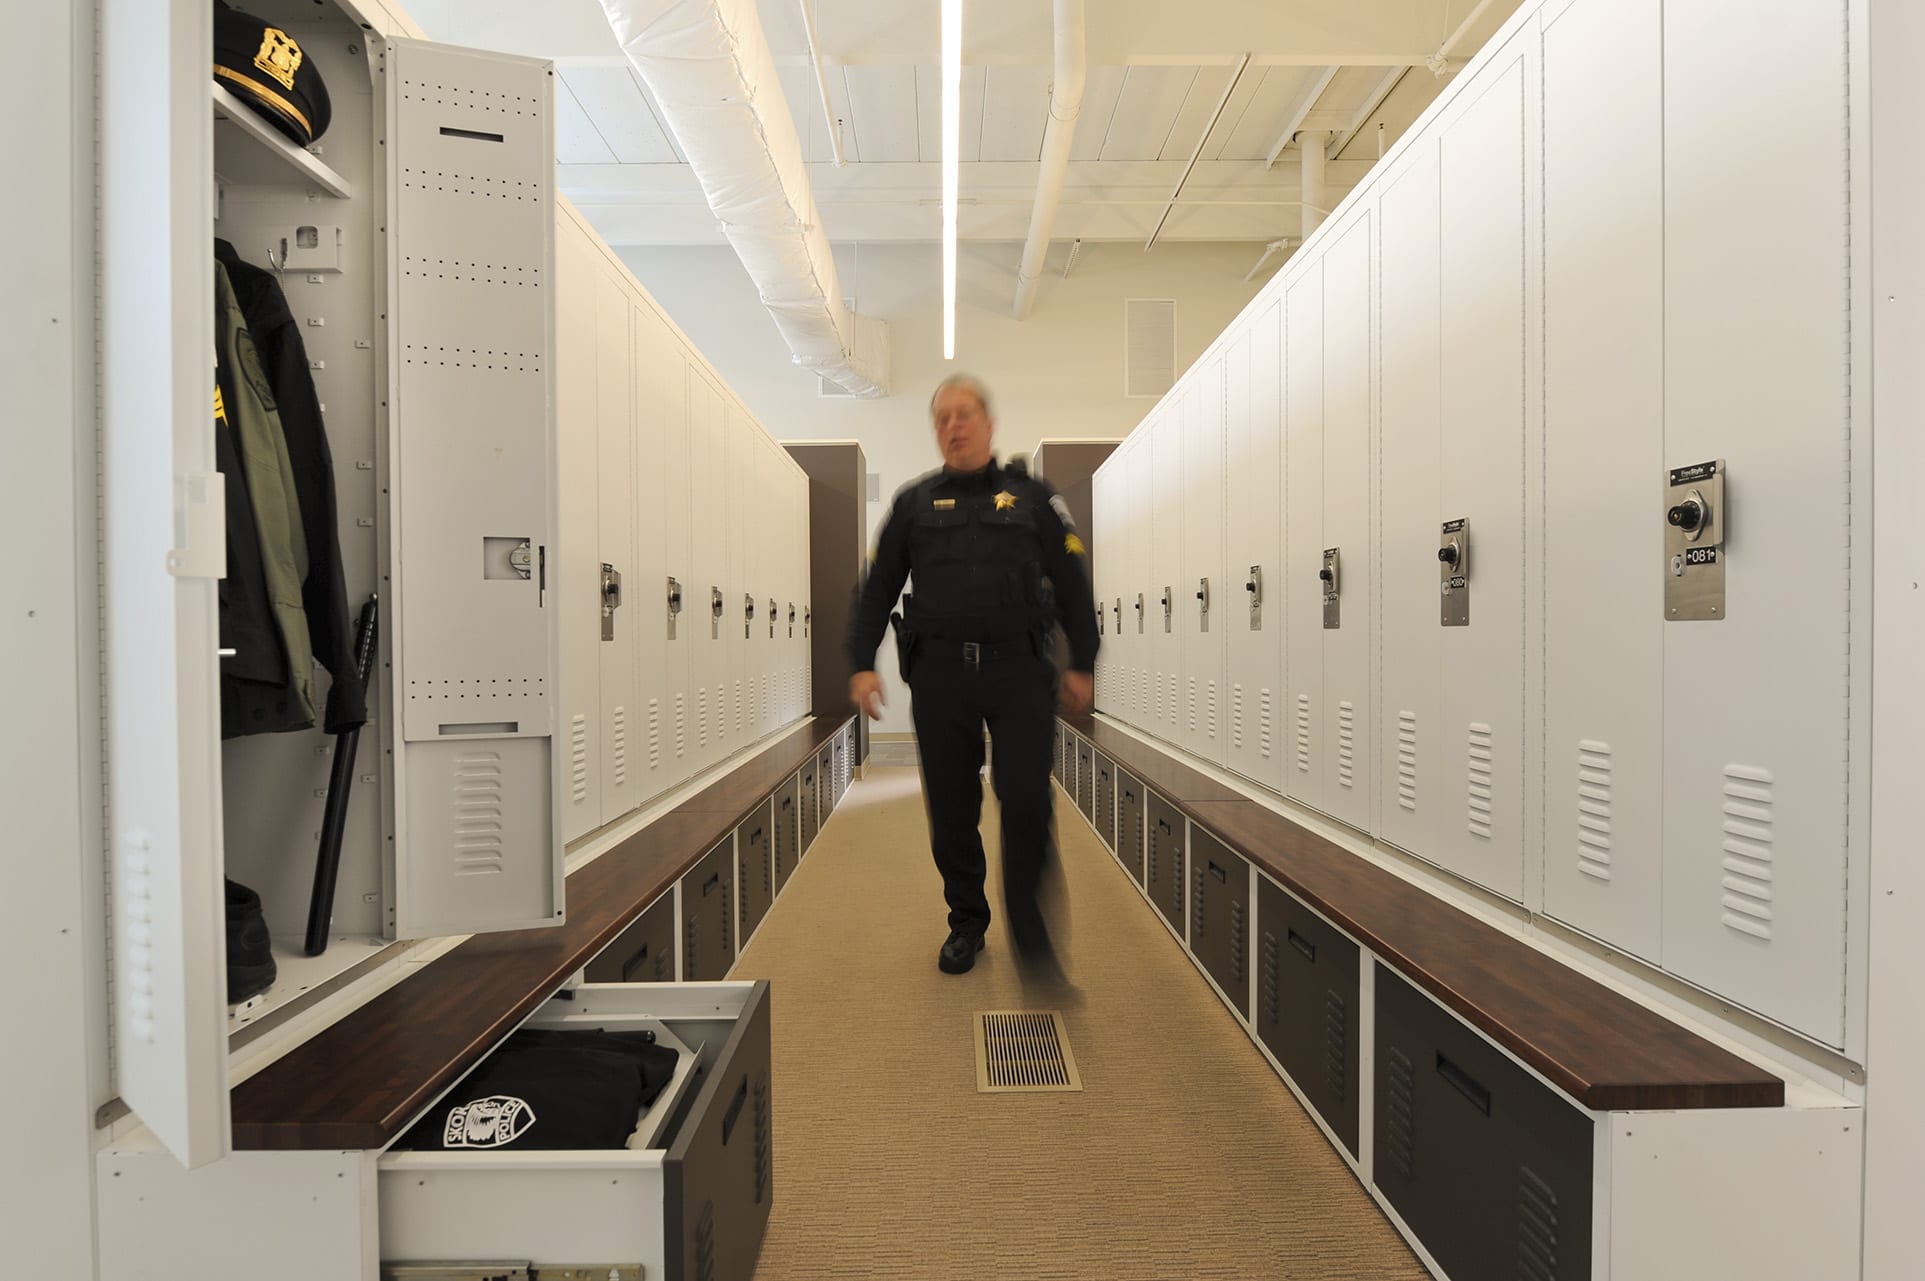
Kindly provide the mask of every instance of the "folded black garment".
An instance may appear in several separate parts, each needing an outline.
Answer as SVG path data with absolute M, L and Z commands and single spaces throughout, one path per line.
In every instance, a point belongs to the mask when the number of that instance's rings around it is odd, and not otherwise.
M 415 1125 L 395 1146 L 418 1150 L 553 1149 L 619 1149 L 625 1147 L 643 1108 L 657 1098 L 673 1071 L 678 1052 L 653 1043 L 652 1033 L 529 1029 L 518 1032 Z

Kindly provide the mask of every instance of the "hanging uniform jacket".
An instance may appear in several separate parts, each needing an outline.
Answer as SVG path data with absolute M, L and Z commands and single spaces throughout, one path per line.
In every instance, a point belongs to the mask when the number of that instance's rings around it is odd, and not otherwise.
M 278 687 L 223 679 L 222 726 L 223 737 L 304 728 L 314 723 L 313 658 L 302 596 L 307 557 L 292 471 L 271 388 L 224 267 L 215 263 L 215 302 L 218 364 L 228 370 L 222 408 L 237 429 L 240 459 L 258 537 L 269 605 L 287 660 L 287 683 Z
M 353 619 L 349 611 L 338 531 L 337 501 L 332 457 L 304 343 L 281 286 L 272 273 L 241 260 L 230 242 L 215 240 L 216 258 L 226 269 L 271 390 L 291 467 L 300 523 L 308 555 L 302 593 L 312 654 L 333 677 L 326 701 L 323 728 L 332 735 L 366 722 L 365 690 L 353 660 Z
M 286 657 L 267 591 L 260 545 L 235 428 L 226 408 L 234 400 L 233 371 L 225 361 L 219 361 L 214 399 L 215 450 L 217 469 L 224 479 L 226 564 L 218 593 L 219 644 L 226 653 L 220 662 L 224 704 L 229 683 L 284 688 L 288 680 Z

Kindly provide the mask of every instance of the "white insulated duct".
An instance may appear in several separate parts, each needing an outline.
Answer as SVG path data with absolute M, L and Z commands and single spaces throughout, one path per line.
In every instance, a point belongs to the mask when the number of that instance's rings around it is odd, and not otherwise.
M 1029 231 L 1020 267 L 1013 313 L 1018 320 L 1026 319 L 1032 310 L 1065 180 L 1071 149 L 1086 83 L 1085 0 L 1054 0 L 1054 74 L 1049 116 L 1041 152 L 1041 165 Z
M 794 362 L 860 397 L 888 395 L 889 340 L 886 323 L 854 313 L 844 302 L 830 246 L 813 199 L 795 126 L 780 87 L 775 64 L 757 15 L 755 0 L 600 0 L 619 43 L 656 98 L 713 211 L 791 349 Z

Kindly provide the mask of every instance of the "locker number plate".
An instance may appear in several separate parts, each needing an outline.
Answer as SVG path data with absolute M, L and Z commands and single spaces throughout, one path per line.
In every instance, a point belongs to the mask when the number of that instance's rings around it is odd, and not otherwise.
M 1725 546 L 1725 460 L 1709 462 L 1668 471 L 1661 515 L 1665 522 L 1665 614 L 1667 621 L 1720 621 L 1726 616 Z

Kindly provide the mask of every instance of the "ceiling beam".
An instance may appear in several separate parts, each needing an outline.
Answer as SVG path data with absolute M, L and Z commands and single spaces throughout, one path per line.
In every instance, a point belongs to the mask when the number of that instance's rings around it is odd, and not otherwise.
M 1326 67 L 1299 98 L 1292 110 L 1285 126 L 1274 145 L 1269 150 L 1265 159 L 1265 168 L 1274 167 L 1279 155 L 1301 129 L 1318 101 L 1334 79 L 1340 68 L 1334 64 Z
M 1373 90 L 1352 118 L 1348 127 L 1334 139 L 1326 150 L 1326 158 L 1336 159 L 1380 108 L 1411 68 L 1391 68 Z
M 1143 246 L 1146 253 L 1152 249 L 1179 197 L 1212 133 L 1250 62 L 1250 55 L 1246 54 L 1238 65 L 1209 119 L 1204 125 L 1191 158 L 1171 191 L 1167 205 Z

